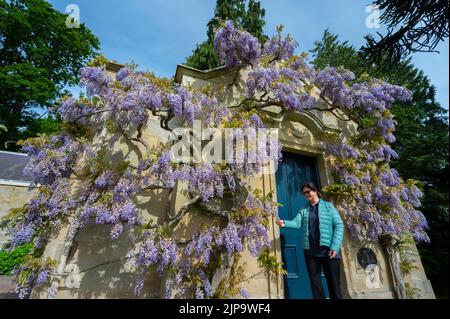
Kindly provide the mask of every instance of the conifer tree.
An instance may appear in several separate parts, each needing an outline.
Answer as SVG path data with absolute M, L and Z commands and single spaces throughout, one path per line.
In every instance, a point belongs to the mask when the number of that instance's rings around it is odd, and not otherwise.
M 269 38 L 263 32 L 265 11 L 261 6 L 260 1 L 250 0 L 217 0 L 214 17 L 208 23 L 207 40 L 202 43 L 197 45 L 191 56 L 186 59 L 186 65 L 203 70 L 211 69 L 220 66 L 219 58 L 213 46 L 215 31 L 219 28 L 222 21 L 229 20 L 233 20 L 235 26 L 243 28 L 258 39 L 262 45 Z

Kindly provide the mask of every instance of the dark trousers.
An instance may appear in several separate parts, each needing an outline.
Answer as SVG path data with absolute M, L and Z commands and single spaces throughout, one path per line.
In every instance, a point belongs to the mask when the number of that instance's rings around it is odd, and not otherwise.
M 322 283 L 322 278 L 321 274 L 323 269 L 326 280 L 330 297 L 330 299 L 342 299 L 340 281 L 340 259 L 331 259 L 327 257 L 318 257 L 312 256 L 305 254 L 305 260 L 314 299 L 325 299 L 325 295 Z

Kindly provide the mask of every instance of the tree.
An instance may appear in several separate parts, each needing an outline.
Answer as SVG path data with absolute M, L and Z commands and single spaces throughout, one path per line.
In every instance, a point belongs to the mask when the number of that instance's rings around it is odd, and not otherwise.
M 65 93 L 64 86 L 77 84 L 79 69 L 94 56 L 96 51 L 99 47 L 99 41 L 83 23 L 78 29 L 71 29 L 66 27 L 66 15 L 57 11 L 47 2 L 43 0 L 0 0 L 0 123 L 7 127 L 8 131 L 0 136 L 0 148 L 3 148 L 6 141 L 17 141 L 27 135 L 21 134 L 30 126 L 37 126 L 35 122 L 38 116 L 37 109 L 53 105 L 55 101 Z
M 359 77 L 367 73 L 371 76 L 384 79 L 395 84 L 405 86 L 412 91 L 412 100 L 407 104 L 394 104 L 392 110 L 397 122 L 396 135 L 396 140 L 393 144 L 393 148 L 399 155 L 401 160 L 392 160 L 392 166 L 396 168 L 403 177 L 416 179 L 421 182 L 424 193 L 422 210 L 430 225 L 429 235 L 431 240 L 431 244 L 422 244 L 418 246 L 426 272 L 432 283 L 437 297 L 448 297 L 448 288 L 446 284 L 448 280 L 448 251 L 441 249 L 449 245 L 449 234 L 448 229 L 449 217 L 448 196 L 449 192 L 448 179 L 449 165 L 448 161 L 449 131 L 447 111 L 436 100 L 436 93 L 428 78 L 411 63 L 410 59 L 403 60 L 389 68 L 379 68 L 384 62 L 373 63 L 364 58 L 365 53 L 357 50 L 347 42 L 340 42 L 337 36 L 332 34 L 327 29 L 321 41 L 315 43 L 312 64 L 318 69 L 324 69 L 328 67 L 342 67 L 352 71 Z
M 257 38 L 262 45 L 267 40 L 267 36 L 263 33 L 265 10 L 261 6 L 259 1 L 251 0 L 248 1 L 248 6 L 246 9 L 246 0 L 217 0 L 214 17 L 208 23 L 207 40 L 197 46 L 192 55 L 186 59 L 186 65 L 202 70 L 212 69 L 220 66 L 220 61 L 213 44 L 216 30 L 220 27 L 221 23 L 226 20 L 232 20 L 237 26 L 241 27 Z
M 410 0 L 406 1 L 400 0 L 376 0 L 373 5 L 384 11 L 381 17 L 381 22 L 387 25 L 388 29 L 387 35 L 383 36 L 379 33 L 380 39 L 376 40 L 371 36 L 366 36 L 367 44 L 362 50 L 365 57 L 372 61 L 379 61 L 383 60 L 386 63 L 380 66 L 384 67 L 393 62 L 398 62 L 412 53 L 417 52 L 433 52 L 440 41 L 449 36 L 449 22 L 448 18 L 449 10 L 449 0 Z
M 64 122 L 58 134 L 30 139 L 24 143 L 24 149 L 31 157 L 25 171 L 32 175 L 37 195 L 29 204 L 14 210 L 6 217 L 13 234 L 10 249 L 32 241 L 39 244 L 17 271 L 20 296 L 25 297 L 34 285 L 44 285 L 55 268 L 62 273 L 76 234 L 93 219 L 99 224 L 110 225 L 112 241 L 122 235 L 125 225 L 135 229 L 135 246 L 127 255 L 138 269 L 137 294 L 141 292 L 145 276 L 154 266 L 159 276 L 165 276 L 163 288 L 165 297 L 228 298 L 249 296 L 240 286 L 247 278 L 239 259 L 245 247 L 269 274 L 280 274 L 282 264 L 269 254 L 270 240 L 268 233 L 271 219 L 277 216 L 277 206 L 272 196 L 253 189 L 246 181 L 260 173 L 269 162 L 280 160 L 282 146 L 277 137 L 266 131 L 270 116 L 264 109 L 268 106 L 278 106 L 286 113 L 300 113 L 310 110 L 329 113 L 358 125 L 358 132 L 351 136 L 343 136 L 337 133 L 324 133 L 324 150 L 336 182 L 324 189 L 343 210 L 345 220 L 352 236 L 357 239 L 378 241 L 382 237 L 396 237 L 409 234 L 419 241 L 427 241 L 426 220 L 419 210 L 421 193 L 414 180 L 403 180 L 388 163 L 397 156 L 391 147 L 395 125 L 390 110 L 394 101 L 407 102 L 411 97 L 411 91 L 378 79 L 365 77 L 356 81 L 353 72 L 330 67 L 318 72 L 306 63 L 305 57 L 293 55 L 297 43 L 289 37 L 281 38 L 280 32 L 263 45 L 247 31 L 235 27 L 233 21 L 227 21 L 216 33 L 214 44 L 221 62 L 235 72 L 246 71 L 245 83 L 235 81 L 229 85 L 214 84 L 201 88 L 179 86 L 171 80 L 158 78 L 150 72 L 135 72 L 127 68 L 121 69 L 113 80 L 100 62 L 81 69 L 81 85 L 86 88 L 87 96 L 79 99 L 67 98 L 61 101 L 58 112 Z M 150 190 L 174 190 L 177 182 L 185 183 L 187 200 L 179 209 L 168 213 L 168 222 L 162 225 L 143 220 L 136 205 L 136 196 Z M 223 142 L 221 132 L 228 128 L 236 135 L 227 151 L 232 157 L 209 158 L 208 154 L 196 155 L 197 146 L 184 144 L 197 134 L 194 123 L 214 133 L 219 144 Z M 182 219 L 193 207 L 214 218 L 210 224 L 199 228 L 185 246 L 179 247 L 173 232 Z M 41 260 L 42 249 L 63 224 L 69 229 L 62 256 L 54 265 L 51 260 Z M 160 119 L 155 123 L 171 137 L 166 143 L 150 145 L 144 134 L 152 114 Z M 122 158 L 110 143 L 119 139 L 128 144 L 137 156 L 122 152 Z M 222 97 L 236 91 L 236 86 L 243 88 L 241 99 L 227 103 Z M 190 155 L 177 158 L 175 149 L 179 142 L 188 148 Z M 231 276 L 222 278 L 216 286 L 210 283 L 221 268 Z M 50 298 L 55 296 L 61 276 L 56 276 L 48 293 Z M 250 146 L 241 153 L 245 140 L 255 140 L 257 147 Z M 185 258 L 178 258 L 179 249 Z M 216 204 L 228 200 L 227 205 Z
M 51 135 L 61 130 L 61 121 L 55 114 L 50 114 L 46 116 L 37 117 L 30 119 L 27 129 L 21 132 L 21 140 L 35 137 L 40 134 Z

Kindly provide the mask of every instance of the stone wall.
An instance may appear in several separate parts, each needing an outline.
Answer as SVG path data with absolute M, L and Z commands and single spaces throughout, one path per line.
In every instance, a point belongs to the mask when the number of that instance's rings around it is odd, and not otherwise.
M 6 215 L 12 208 L 16 208 L 21 207 L 29 201 L 32 197 L 33 193 L 28 191 L 28 187 L 26 183 L 0 182 L 0 218 Z M 0 247 L 9 240 L 10 236 L 7 232 L 7 230 L 0 230 Z

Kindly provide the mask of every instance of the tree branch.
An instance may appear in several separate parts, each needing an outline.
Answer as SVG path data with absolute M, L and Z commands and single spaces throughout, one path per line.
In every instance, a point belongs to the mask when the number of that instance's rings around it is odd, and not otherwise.
M 181 207 L 176 215 L 172 218 L 170 218 L 169 226 L 173 226 L 179 222 L 182 218 L 188 211 L 191 205 L 195 204 L 196 203 L 200 200 L 201 197 L 202 196 L 198 195 L 196 196 L 187 202 Z

